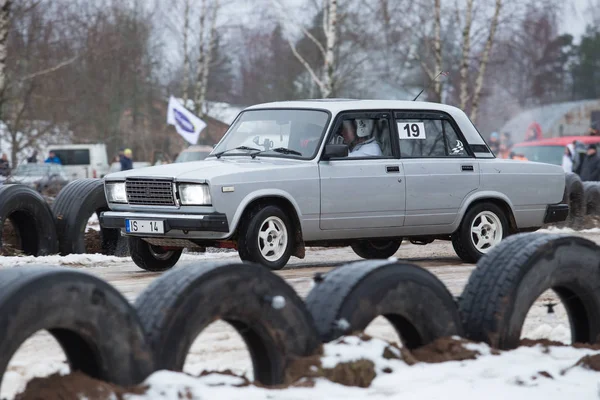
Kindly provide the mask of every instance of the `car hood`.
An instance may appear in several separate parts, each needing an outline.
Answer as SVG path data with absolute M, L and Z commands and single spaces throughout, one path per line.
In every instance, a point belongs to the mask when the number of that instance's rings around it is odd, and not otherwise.
M 127 178 L 167 178 L 174 179 L 178 181 L 194 181 L 198 182 L 209 181 L 214 178 L 248 172 L 267 171 L 272 171 L 274 168 L 281 169 L 289 168 L 298 165 L 306 165 L 306 161 L 294 160 L 266 157 L 253 159 L 249 156 L 244 158 L 238 157 L 223 157 L 220 159 L 216 159 L 187 162 L 155 166 L 113 173 L 106 176 L 106 180 L 121 180 Z

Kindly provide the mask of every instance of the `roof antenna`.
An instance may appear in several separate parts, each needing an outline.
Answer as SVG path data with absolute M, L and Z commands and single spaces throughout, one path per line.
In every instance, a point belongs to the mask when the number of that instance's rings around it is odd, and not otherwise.
M 418 94 L 413 100 L 414 101 L 416 101 L 421 94 L 426 90 L 428 90 L 436 79 L 441 75 L 448 76 L 449 74 L 449 72 L 441 71 L 440 73 L 433 78 L 427 87 L 421 90 Z

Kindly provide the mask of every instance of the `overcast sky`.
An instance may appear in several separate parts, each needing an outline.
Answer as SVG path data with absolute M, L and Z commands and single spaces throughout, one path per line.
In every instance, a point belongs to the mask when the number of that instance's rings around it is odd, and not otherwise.
M 586 11 L 589 5 L 589 0 L 567 0 L 566 13 L 565 17 L 561 23 L 561 33 L 569 33 L 573 35 L 578 42 L 579 36 L 585 32 L 585 28 L 587 24 L 592 22 L 586 15 Z

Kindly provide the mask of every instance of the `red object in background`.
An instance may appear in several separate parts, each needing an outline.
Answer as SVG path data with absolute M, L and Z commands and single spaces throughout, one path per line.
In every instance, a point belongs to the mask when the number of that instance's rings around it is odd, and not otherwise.
M 576 140 L 586 145 L 593 143 L 600 143 L 600 136 L 562 136 L 564 137 L 547 138 L 543 138 L 539 140 L 517 143 L 512 148 L 513 150 L 520 147 L 537 146 L 565 146 L 572 143 Z
M 536 122 L 533 122 L 528 126 L 526 136 L 526 140 L 530 140 L 532 139 L 528 138 L 529 131 L 534 132 L 534 137 L 537 141 L 543 138 L 542 129 L 540 125 Z

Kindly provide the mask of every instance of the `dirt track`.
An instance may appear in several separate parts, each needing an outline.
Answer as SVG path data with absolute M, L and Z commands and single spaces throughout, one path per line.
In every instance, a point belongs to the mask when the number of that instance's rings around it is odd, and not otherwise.
M 229 368 L 239 373 L 246 373 L 250 379 L 252 375 L 251 365 L 243 342 L 234 330 L 225 323 L 216 322 L 200 335 L 194 344 L 186 364 L 185 372 L 198 373 L 207 368 L 214 369 Z M 64 356 L 50 335 L 44 332 L 38 334 L 27 341 L 21 348 L 11 363 L 2 383 L 1 397 L 7 397 L 21 389 L 23 384 L 33 376 L 44 376 L 61 369 L 65 370 Z M 474 266 L 469 264 L 464 264 L 455 254 L 450 243 L 440 241 L 424 246 L 418 246 L 405 242 L 396 255 L 401 260 L 419 265 L 426 268 L 438 276 L 456 297 L 460 294 Z M 289 266 L 278 272 L 303 298 L 311 288 L 313 275 L 318 272 L 326 272 L 333 267 L 361 259 L 348 248 L 341 249 L 309 249 L 305 260 L 292 259 Z M 128 258 L 116 263 L 98 263 L 92 267 L 85 265 L 78 266 L 108 281 L 118 289 L 132 302 L 161 273 L 150 273 L 140 270 Z M 549 323 L 546 317 L 546 309 L 541 302 L 556 298 L 553 293 L 548 293 L 541 297 L 539 306 L 533 308 L 524 331 L 538 335 L 537 329 L 546 325 L 546 332 L 553 328 L 565 330 L 566 316 L 563 307 L 556 307 L 557 322 Z M 374 321 L 366 330 L 369 334 L 391 340 L 398 341 L 396 334 L 383 318 Z M 181 262 L 193 268 L 201 268 L 203 263 L 211 262 L 196 255 L 185 255 Z M 236 253 L 219 253 L 210 255 L 215 260 L 223 260 L 240 261 Z M 0 258 L 0 268 L 12 267 L 18 261 L 14 258 Z M 600 244 L 600 233 L 579 234 Z

